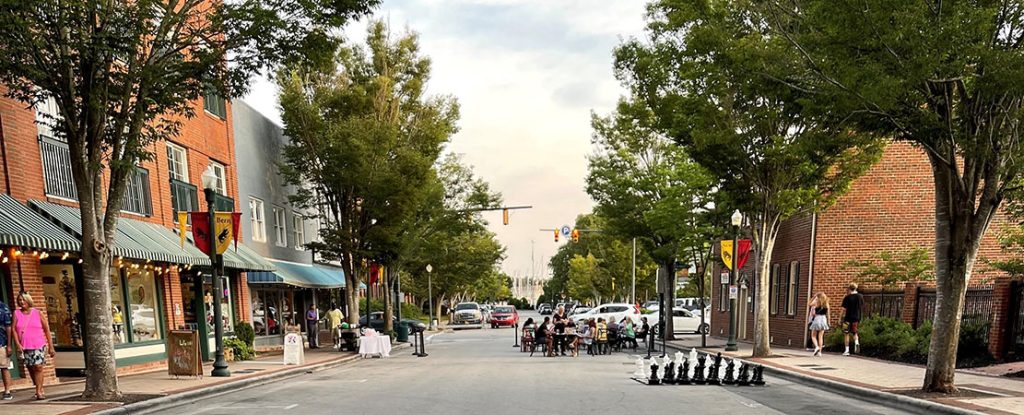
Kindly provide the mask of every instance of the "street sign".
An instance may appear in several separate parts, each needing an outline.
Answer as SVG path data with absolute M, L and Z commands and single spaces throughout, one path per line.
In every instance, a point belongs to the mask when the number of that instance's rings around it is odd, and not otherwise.
M 738 287 L 735 285 L 730 285 L 729 290 L 729 298 L 730 300 L 739 298 L 738 297 Z
M 727 284 L 729 283 L 730 275 L 728 271 L 723 270 L 720 275 L 720 283 L 723 284 Z
M 561 232 L 564 236 L 568 237 L 570 235 L 571 229 L 568 225 L 563 225 L 561 228 Z

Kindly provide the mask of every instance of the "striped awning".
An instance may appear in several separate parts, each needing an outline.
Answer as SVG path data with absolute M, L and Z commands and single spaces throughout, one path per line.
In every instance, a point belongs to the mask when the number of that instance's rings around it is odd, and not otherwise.
M 243 244 L 237 244 L 237 252 L 234 244 L 226 250 L 223 255 L 224 266 L 228 268 L 232 268 L 245 271 L 256 271 L 267 272 L 276 270 L 275 265 L 265 259 L 260 255 Z
M 270 260 L 277 269 L 273 272 L 251 272 L 247 273 L 249 284 L 272 283 L 286 284 L 306 288 L 341 288 L 345 286 L 345 279 L 343 271 L 338 268 L 282 261 Z
M 78 238 L 62 230 L 45 218 L 34 212 L 7 194 L 0 194 L 0 245 L 24 247 L 47 250 L 80 251 L 80 242 Z

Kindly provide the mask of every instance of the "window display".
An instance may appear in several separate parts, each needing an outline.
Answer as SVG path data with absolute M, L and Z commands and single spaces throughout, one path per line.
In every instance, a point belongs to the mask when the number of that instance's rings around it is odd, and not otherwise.
M 115 344 L 127 343 L 129 341 L 126 329 L 125 305 L 123 299 L 123 289 L 120 269 L 116 268 L 111 268 L 110 272 L 111 286 L 111 299 L 112 307 L 111 307 L 113 331 L 113 337 Z
M 159 314 L 157 308 L 160 304 L 157 294 L 153 271 L 138 269 L 134 269 L 126 272 L 127 286 L 127 294 L 129 302 L 130 317 L 133 342 L 141 342 L 162 339 Z
M 185 317 L 186 327 L 190 329 L 196 329 L 196 317 L 194 299 L 195 297 L 193 279 L 193 275 L 183 273 L 181 277 L 181 282 L 183 302 L 183 306 L 185 310 Z M 222 304 L 222 320 L 225 332 L 233 332 L 234 313 L 231 300 L 231 291 L 228 278 L 224 278 L 223 283 L 224 290 Z M 208 332 L 212 335 L 214 331 L 213 322 L 213 287 L 209 275 L 206 275 L 203 287 L 203 299 L 205 303 L 205 307 L 206 314 L 204 319 L 207 325 Z
M 42 275 L 43 286 L 47 316 L 54 340 L 54 345 L 60 347 L 81 347 L 83 338 L 80 324 L 81 318 L 79 307 L 78 294 L 73 267 L 65 264 L 44 264 L 39 267 Z

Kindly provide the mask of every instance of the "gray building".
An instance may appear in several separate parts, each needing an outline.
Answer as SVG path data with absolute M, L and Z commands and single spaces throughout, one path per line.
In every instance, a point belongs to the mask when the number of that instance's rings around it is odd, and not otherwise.
M 283 324 L 290 321 L 297 325 L 303 322 L 310 305 L 315 305 L 322 316 L 332 302 L 341 301 L 340 288 L 344 287 L 344 276 L 339 268 L 314 263 L 314 253 L 305 249 L 304 245 L 317 239 L 319 224 L 312 212 L 292 207 L 288 197 L 296 192 L 294 187 L 287 185 L 278 168 L 283 149 L 289 143 L 282 128 L 242 101 L 234 101 L 232 115 L 238 177 L 238 204 L 242 213 L 242 228 L 246 245 L 273 263 L 277 270 L 273 272 L 249 272 L 248 277 L 253 325 L 257 335 L 256 347 L 260 349 L 273 348 L 281 345 L 283 340 Z

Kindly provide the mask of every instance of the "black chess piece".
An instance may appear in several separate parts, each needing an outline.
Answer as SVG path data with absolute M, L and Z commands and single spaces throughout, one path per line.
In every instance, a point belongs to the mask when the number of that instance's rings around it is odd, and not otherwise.
M 762 365 L 756 365 L 753 370 L 753 374 L 750 384 L 757 386 L 763 386 L 765 383 L 763 379 L 763 369 L 764 369 Z
M 664 374 L 662 378 L 663 383 L 668 384 L 676 384 L 675 367 L 675 362 L 670 362 L 666 366 Z
M 721 382 L 726 385 L 735 385 L 736 381 L 734 377 L 735 359 L 730 359 L 727 364 L 724 377 Z
M 656 361 L 652 359 L 652 363 L 650 367 L 650 377 L 648 380 L 648 385 L 658 385 L 662 383 L 658 377 L 658 372 L 659 366 Z
M 746 363 L 742 363 L 741 368 L 740 366 L 737 382 L 738 386 L 750 386 L 749 373 L 749 365 Z
M 721 382 L 719 378 L 719 374 L 722 357 L 720 352 L 718 354 L 715 358 L 714 363 L 710 366 L 709 371 L 707 378 L 707 384 L 712 385 L 721 385 Z
M 677 384 L 685 385 L 689 385 L 692 383 L 689 374 L 689 359 L 684 359 L 681 369 L 678 374 L 677 380 Z
M 700 354 L 697 359 L 698 362 L 694 369 L 694 375 L 691 381 L 695 384 L 702 385 L 706 384 L 705 373 L 706 355 Z

